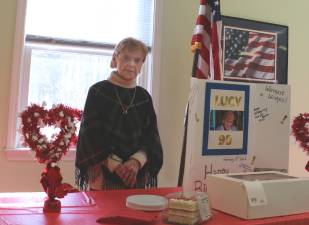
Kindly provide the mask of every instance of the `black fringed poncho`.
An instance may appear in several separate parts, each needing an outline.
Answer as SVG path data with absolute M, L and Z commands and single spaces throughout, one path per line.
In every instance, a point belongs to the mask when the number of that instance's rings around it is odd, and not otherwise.
M 89 169 L 96 164 L 100 163 L 108 157 L 112 153 L 117 155 L 124 161 L 128 160 L 131 155 L 140 150 L 146 151 L 147 157 L 147 163 L 138 171 L 136 188 L 157 186 L 157 176 L 162 166 L 163 160 L 162 148 L 158 131 L 156 117 L 151 97 L 147 91 L 143 88 L 138 86 L 136 88 L 125 88 L 117 86 L 106 80 L 104 80 L 93 85 L 89 90 L 83 114 L 77 145 L 75 167 L 76 165 L 76 182 L 80 189 L 86 189 L 89 181 Z M 102 169 L 104 180 L 102 187 L 108 189 L 116 186 L 126 188 L 118 176 L 109 172 L 103 165 Z M 133 103 L 126 113 L 128 114 L 123 113 L 123 106 L 128 106 L 136 92 Z M 116 90 L 118 93 L 122 106 L 117 97 Z

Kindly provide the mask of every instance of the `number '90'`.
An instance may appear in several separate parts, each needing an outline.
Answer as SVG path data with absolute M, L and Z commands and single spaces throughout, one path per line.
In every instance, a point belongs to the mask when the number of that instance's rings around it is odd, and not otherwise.
M 218 139 L 219 142 L 217 143 L 220 145 L 231 145 L 232 141 L 232 136 L 228 134 L 229 135 L 223 135 L 223 134 L 219 136 Z

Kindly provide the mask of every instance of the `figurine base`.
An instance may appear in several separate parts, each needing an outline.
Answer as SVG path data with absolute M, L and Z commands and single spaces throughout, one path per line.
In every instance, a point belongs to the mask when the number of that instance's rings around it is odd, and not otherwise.
M 55 213 L 59 213 L 61 210 L 61 202 L 59 200 L 53 199 L 47 199 L 44 203 L 44 205 L 43 212 L 46 213 L 54 212 Z

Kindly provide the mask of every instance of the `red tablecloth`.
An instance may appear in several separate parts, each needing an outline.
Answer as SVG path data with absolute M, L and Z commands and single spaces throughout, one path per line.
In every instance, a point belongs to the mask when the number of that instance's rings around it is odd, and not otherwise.
M 45 224 L 56 225 L 88 225 L 98 224 L 96 219 L 109 215 L 128 215 L 133 211 L 125 207 L 126 196 L 137 194 L 149 194 L 166 195 L 170 193 L 180 191 L 180 188 L 160 188 L 158 189 L 150 189 L 146 190 L 142 189 L 131 190 L 111 191 L 87 192 L 85 196 L 82 192 L 78 193 L 70 194 L 63 199 L 61 199 L 62 205 L 61 213 L 43 213 L 41 205 L 43 205 L 42 193 L 16 193 L 15 198 L 14 195 L 10 196 L 11 199 L 0 193 L 0 225 L 41 225 Z M 309 213 L 287 216 L 253 220 L 244 220 L 218 211 L 214 211 L 214 215 L 209 221 L 203 224 L 212 225 L 309 225 Z M 160 212 L 145 212 L 144 216 L 148 214 L 150 218 L 155 218 L 156 220 L 154 224 L 159 225 L 165 224 L 162 220 Z M 17 203 L 15 204 L 7 204 L 8 201 Z M 40 199 L 42 199 L 42 203 L 40 205 Z M 26 204 L 22 206 L 24 200 Z M 130 224 L 128 219 L 128 224 Z

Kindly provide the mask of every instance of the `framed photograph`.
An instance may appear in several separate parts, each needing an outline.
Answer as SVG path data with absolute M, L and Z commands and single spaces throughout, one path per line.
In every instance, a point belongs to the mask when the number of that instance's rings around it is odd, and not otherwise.
M 247 154 L 248 136 L 249 100 L 250 90 L 250 86 L 242 84 L 242 85 L 226 83 L 207 83 L 205 91 L 204 128 L 203 126 L 203 146 L 202 155 L 243 155 Z
M 270 83 L 287 84 L 288 80 L 287 76 L 288 62 L 288 28 L 287 26 L 239 18 L 226 16 L 222 16 L 222 42 L 223 64 L 223 80 L 231 81 L 252 82 Z

